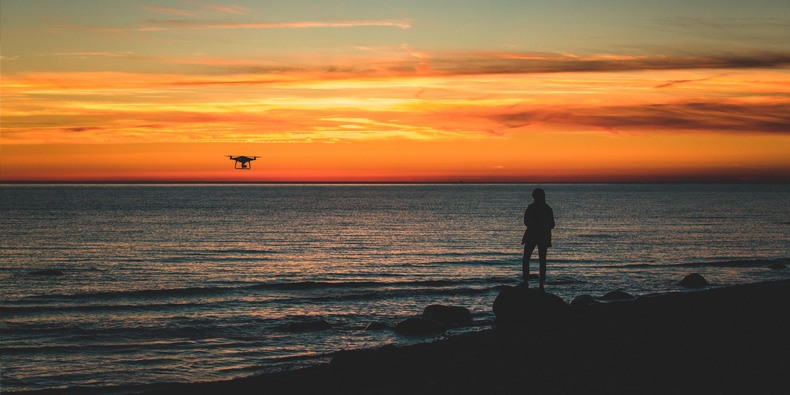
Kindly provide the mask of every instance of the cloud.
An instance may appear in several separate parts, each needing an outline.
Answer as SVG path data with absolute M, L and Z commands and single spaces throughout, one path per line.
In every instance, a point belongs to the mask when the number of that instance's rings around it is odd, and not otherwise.
M 250 13 L 252 10 L 248 8 L 236 5 L 227 5 L 213 4 L 209 4 L 204 7 L 212 11 L 223 13 L 241 15 Z
M 737 103 L 690 102 L 684 103 L 625 106 L 567 108 L 562 110 L 537 108 L 530 111 L 507 112 L 490 116 L 506 129 L 516 129 L 539 123 L 579 126 L 614 131 L 691 131 L 755 133 L 790 134 L 790 103 Z
M 333 59 L 334 64 L 321 62 L 320 54 L 314 57 L 316 64 L 305 62 L 289 62 L 286 67 L 282 62 L 275 67 L 271 61 L 257 65 L 253 60 L 241 62 L 236 58 L 224 63 L 218 59 L 211 60 L 224 71 L 234 73 L 288 73 L 299 72 L 324 78 L 331 74 L 333 78 L 385 77 L 389 75 L 398 77 L 413 76 L 493 75 L 567 73 L 599 73 L 640 71 L 689 70 L 779 69 L 790 66 L 790 53 L 779 52 L 728 54 L 700 56 L 641 56 L 597 55 L 581 56 L 565 54 L 541 54 L 496 52 L 482 53 L 435 53 L 414 50 L 404 44 L 395 53 L 378 55 L 371 59 L 352 57 L 345 61 Z M 703 81 L 719 76 L 700 79 L 679 79 L 660 84 L 654 88 L 665 88 L 684 83 Z M 181 58 L 178 62 L 210 65 L 203 58 Z M 300 22 L 287 26 L 293 28 L 320 27 L 309 22 Z M 226 28 L 241 28 L 237 24 Z M 236 65 L 239 69 L 224 67 Z
M 187 16 L 195 16 L 195 11 L 181 8 L 170 7 L 148 6 L 143 6 L 144 10 L 154 13 L 166 15 Z
M 145 23 L 150 27 L 139 28 L 142 30 L 154 31 L 165 30 L 191 29 L 198 30 L 235 29 L 293 29 L 316 28 L 340 28 L 363 27 L 396 27 L 402 29 L 410 29 L 414 21 L 408 20 L 351 20 L 331 22 L 327 21 L 305 21 L 283 22 L 232 22 L 176 19 L 177 20 L 150 20 Z
M 200 7 L 191 9 L 172 7 L 150 6 L 143 6 L 143 10 L 157 14 L 192 17 L 199 14 L 214 13 L 219 13 L 239 15 L 249 14 L 252 10 L 243 6 L 233 5 L 211 4 L 207 4 Z
M 699 82 L 711 80 L 716 77 L 707 77 L 709 78 L 693 79 L 688 79 L 674 80 L 663 83 L 655 86 L 656 89 L 673 87 L 678 85 L 683 84 L 694 82 Z
M 431 69 L 440 72 L 455 74 L 509 74 L 575 72 L 605 72 L 655 70 L 700 69 L 736 69 L 759 68 L 778 68 L 790 65 L 790 53 L 767 52 L 761 53 L 731 54 L 700 56 L 670 56 L 666 55 L 648 56 L 627 56 L 603 55 L 581 56 L 560 54 L 498 53 L 475 53 L 446 56 L 434 56 L 431 60 Z

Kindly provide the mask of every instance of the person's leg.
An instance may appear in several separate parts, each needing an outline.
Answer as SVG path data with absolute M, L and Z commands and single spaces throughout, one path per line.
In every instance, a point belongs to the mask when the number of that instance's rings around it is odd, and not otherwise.
M 538 246 L 540 271 L 539 276 L 539 285 L 540 289 L 543 289 L 546 275 L 546 262 L 547 252 L 548 246 Z
M 528 285 L 529 271 L 529 264 L 531 257 L 531 255 L 534 250 L 536 246 L 536 243 L 528 241 L 524 246 L 524 253 L 522 262 L 523 276 L 524 283 Z

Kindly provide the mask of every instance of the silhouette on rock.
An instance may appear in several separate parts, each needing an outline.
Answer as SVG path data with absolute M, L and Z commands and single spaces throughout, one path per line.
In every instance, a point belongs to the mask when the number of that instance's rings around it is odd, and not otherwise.
M 585 295 L 580 295 L 576 297 L 571 301 L 570 305 L 573 306 L 585 306 L 595 304 L 598 302 L 589 294 L 583 294 Z
M 557 296 L 537 289 L 532 289 L 522 284 L 514 287 L 510 286 L 504 286 L 494 301 L 493 306 L 493 310 L 496 316 L 496 322 L 499 324 L 526 324 L 532 322 L 538 322 L 547 317 L 556 317 L 568 311 L 569 305 L 561 298 Z
M 609 301 L 624 300 L 629 300 L 634 299 L 634 296 L 626 292 L 618 290 L 614 290 L 616 291 L 611 291 L 602 296 L 601 299 Z
M 442 333 L 447 329 L 440 323 L 421 316 L 414 316 L 405 319 L 397 324 L 394 329 L 398 333 L 406 335 L 424 335 Z
M 471 324 L 472 320 L 472 314 L 467 308 L 458 306 L 449 306 L 437 304 L 426 306 L 422 314 L 423 317 L 446 325 L 460 325 Z
M 681 286 L 688 288 L 699 288 L 704 287 L 709 285 L 708 281 L 704 277 L 697 273 L 692 273 L 683 278 L 678 284 Z

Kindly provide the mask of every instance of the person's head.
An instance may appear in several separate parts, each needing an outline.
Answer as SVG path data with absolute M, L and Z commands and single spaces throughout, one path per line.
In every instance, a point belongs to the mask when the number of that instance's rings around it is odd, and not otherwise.
M 535 202 L 545 202 L 545 192 L 542 188 L 537 188 L 532 192 L 532 196 Z

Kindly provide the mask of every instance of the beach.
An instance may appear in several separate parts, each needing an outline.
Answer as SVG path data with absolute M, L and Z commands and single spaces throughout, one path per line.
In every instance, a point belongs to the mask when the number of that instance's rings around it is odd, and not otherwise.
M 522 326 L 496 327 L 485 331 L 457 336 L 427 344 L 338 353 L 329 364 L 302 369 L 222 382 L 162 386 L 151 390 L 148 394 L 197 393 L 326 393 L 332 394 L 471 393 L 749 393 L 781 394 L 790 390 L 785 373 L 790 362 L 787 315 L 790 298 L 790 281 L 770 282 L 643 297 L 630 301 L 605 303 L 571 308 L 570 314 L 560 319 L 541 320 Z

